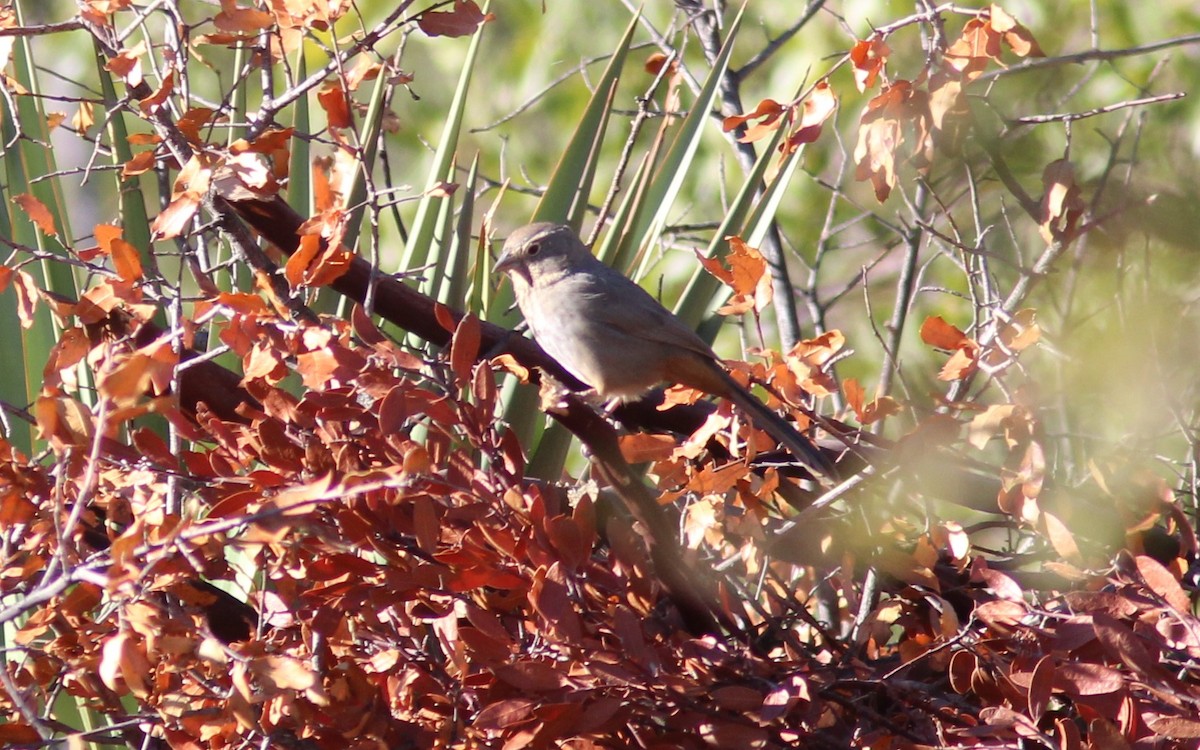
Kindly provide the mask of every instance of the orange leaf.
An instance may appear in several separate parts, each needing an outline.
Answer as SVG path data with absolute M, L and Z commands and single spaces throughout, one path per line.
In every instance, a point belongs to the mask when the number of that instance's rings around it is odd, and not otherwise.
M 802 144 L 815 142 L 819 136 L 824 122 L 830 117 L 837 107 L 837 98 L 827 81 L 822 81 L 816 85 L 810 95 L 806 97 L 801 107 L 801 114 L 800 121 L 796 129 L 788 138 L 783 148 L 789 152 Z
M 896 170 L 907 139 L 913 143 L 907 150 L 908 160 L 919 169 L 926 169 L 932 156 L 931 121 L 928 92 L 915 88 L 911 82 L 902 80 L 890 85 L 869 102 L 860 122 L 859 137 L 853 154 L 856 166 L 855 179 L 861 181 L 871 180 L 877 199 L 882 203 L 896 184 Z
M 345 129 L 353 125 L 349 95 L 345 88 L 339 82 L 329 82 L 317 94 L 318 101 L 326 114 L 328 124 L 330 128 Z
M 633 433 L 619 437 L 619 445 L 622 455 L 628 462 L 633 464 L 661 460 L 669 458 L 677 446 L 677 442 L 672 436 L 648 433 Z
M 1004 42 L 1020 57 L 1044 57 L 1045 55 L 1030 31 L 1000 7 L 992 3 L 990 7 L 990 24 L 995 31 L 1003 35 Z
M 938 375 L 939 380 L 949 381 L 959 380 L 973 373 L 977 367 L 977 360 L 978 348 L 973 346 L 966 346 L 955 351 L 947 361 Z
M 150 114 L 156 111 L 166 102 L 170 95 L 174 91 L 175 81 L 175 71 L 170 69 L 158 88 L 149 96 L 139 101 L 139 107 L 142 112 L 146 114 Z
M 122 180 L 145 173 L 154 167 L 156 160 L 156 152 L 152 149 L 137 153 L 123 165 L 121 174 Z
M 130 633 L 121 632 L 107 639 L 104 643 L 98 671 L 101 681 L 111 689 L 119 691 L 122 686 L 116 678 L 121 677 L 125 685 L 136 695 L 143 698 L 150 693 L 144 678 L 150 673 L 150 664 L 141 648 Z
M 647 57 L 643 65 L 645 71 L 650 74 L 657 76 L 670 58 L 665 54 L 661 52 L 656 52 Z M 672 59 L 671 65 L 673 69 L 677 67 L 677 61 Z
M 854 75 L 856 86 L 861 93 L 874 85 L 882 70 L 891 51 L 882 37 L 872 36 L 869 40 L 859 40 L 850 51 L 850 59 L 854 69 Z
M 180 235 L 197 212 L 201 203 L 200 196 L 189 192 L 173 200 L 155 219 L 152 224 L 152 236 L 155 241 L 174 238 Z
M 757 249 L 749 246 L 739 237 L 730 236 L 725 238 L 729 242 L 730 250 L 726 257 L 729 267 L 728 279 L 722 279 L 733 289 L 733 296 L 729 302 L 718 311 L 722 315 L 740 314 L 751 309 L 759 312 L 769 305 L 773 296 L 773 290 L 765 259 Z
M 202 140 L 200 133 L 200 128 L 205 126 L 212 118 L 216 114 L 215 110 L 206 107 L 199 106 L 188 109 L 178 120 L 177 126 L 190 142 L 196 145 L 202 145 Z
M 925 320 L 920 329 L 920 336 L 923 342 L 936 348 L 951 350 L 964 346 L 971 341 L 962 331 L 947 322 L 939 316 L 931 316 Z
M 39 432 L 39 438 L 50 441 L 57 451 L 69 447 L 83 447 L 89 445 L 95 432 L 95 424 L 91 413 L 81 402 L 66 396 L 60 397 L 41 397 L 34 404 L 34 414 Z
M 221 0 L 220 4 L 222 9 L 213 20 L 215 26 L 219 29 L 227 32 L 251 34 L 270 28 L 274 25 L 274 19 L 270 13 L 254 9 L 246 9 L 237 7 L 236 0 Z
M 301 236 L 299 249 L 289 258 L 285 267 L 285 277 L 294 289 L 301 286 L 316 287 L 327 286 L 348 271 L 353 259 L 353 254 L 340 245 L 334 247 L 314 234 L 305 234 Z
M 112 239 L 111 250 L 115 271 L 123 281 L 132 282 L 143 278 L 143 269 L 137 248 L 130 243 L 120 238 Z
M 46 236 L 56 237 L 58 233 L 51 213 L 41 201 L 31 194 L 23 193 L 13 197 L 13 202 L 18 205 Z
M 146 50 L 145 42 L 140 42 L 131 49 L 124 49 L 116 56 L 107 61 L 105 68 L 123 79 L 130 88 L 140 85 L 143 81 L 140 58 Z
M 22 327 L 28 329 L 33 326 L 39 294 L 33 277 L 25 271 L 17 269 L 15 273 L 15 279 L 14 290 L 18 299 L 17 313 Z
M 862 418 L 863 408 L 864 390 L 856 378 L 846 378 L 843 382 L 843 390 L 847 403 L 858 417 L 861 423 Z
M 790 110 L 773 99 L 765 99 L 760 102 L 755 110 L 751 113 L 727 117 L 723 121 L 723 131 L 728 132 L 753 120 L 760 120 L 738 139 L 742 142 L 752 142 L 758 140 L 776 130 L 782 123 L 780 119 L 783 114 Z

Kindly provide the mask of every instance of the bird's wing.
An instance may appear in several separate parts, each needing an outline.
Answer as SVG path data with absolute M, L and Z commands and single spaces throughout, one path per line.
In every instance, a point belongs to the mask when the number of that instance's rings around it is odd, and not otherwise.
M 707 358 L 716 359 L 715 352 L 695 332 L 664 307 L 641 287 L 618 272 L 597 261 L 602 270 L 592 271 L 578 289 L 580 313 L 586 315 L 595 325 L 608 327 L 624 335 L 637 337 L 657 344 L 688 349 Z

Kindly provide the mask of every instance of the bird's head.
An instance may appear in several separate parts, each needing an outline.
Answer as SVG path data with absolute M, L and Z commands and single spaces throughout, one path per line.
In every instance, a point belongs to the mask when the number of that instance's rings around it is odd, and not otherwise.
M 516 230 L 506 239 L 501 253 L 494 266 L 494 273 L 506 272 L 515 279 L 519 277 L 529 285 L 533 284 L 534 277 L 544 271 L 565 270 L 584 256 L 590 257 L 590 253 L 573 230 L 567 225 L 543 222 L 527 225 Z

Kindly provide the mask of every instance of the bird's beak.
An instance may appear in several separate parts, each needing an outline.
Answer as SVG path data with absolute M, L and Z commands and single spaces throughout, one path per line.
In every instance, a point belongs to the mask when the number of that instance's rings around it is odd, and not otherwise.
M 519 255 L 516 251 L 510 251 L 506 249 L 501 254 L 496 261 L 493 268 L 493 274 L 508 273 L 515 284 L 518 276 L 528 285 L 532 285 L 532 278 L 527 266 L 520 262 Z
M 513 255 L 505 249 L 496 260 L 493 269 L 493 273 L 500 274 L 511 270 L 515 265 Z

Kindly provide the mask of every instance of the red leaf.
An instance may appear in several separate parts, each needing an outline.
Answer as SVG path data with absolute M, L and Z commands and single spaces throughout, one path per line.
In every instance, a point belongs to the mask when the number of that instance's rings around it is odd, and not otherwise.
M 1029 717 L 1036 723 L 1040 721 L 1049 703 L 1051 697 L 1055 673 L 1055 657 L 1048 655 L 1041 658 L 1033 671 L 1029 687 L 1028 702 Z
M 504 729 L 527 721 L 533 718 L 533 708 L 539 704 L 531 699 L 521 698 L 514 698 L 493 703 L 487 706 L 477 714 L 472 722 L 472 726 L 477 729 L 489 730 Z
M 477 317 L 467 314 L 461 319 L 452 337 L 450 360 L 451 368 L 454 374 L 457 385 L 461 388 L 470 382 L 472 368 L 479 353 L 481 337 L 481 326 Z
M 1098 640 L 1112 657 L 1118 659 L 1135 672 L 1160 679 L 1166 677 L 1165 672 L 1159 663 L 1159 654 L 1151 650 L 1129 626 L 1117 619 L 1099 612 L 1093 615 L 1093 624 Z

